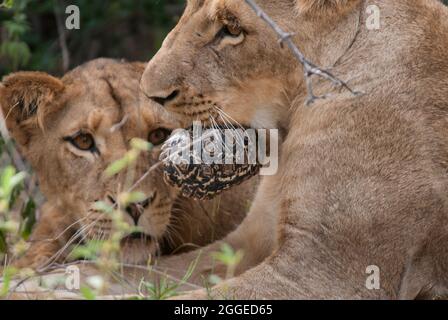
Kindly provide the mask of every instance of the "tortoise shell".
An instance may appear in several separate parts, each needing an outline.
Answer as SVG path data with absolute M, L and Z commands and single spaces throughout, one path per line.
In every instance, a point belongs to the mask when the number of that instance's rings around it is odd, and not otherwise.
M 212 199 L 223 191 L 231 188 L 257 175 L 260 169 L 260 164 L 248 161 L 249 140 L 247 137 L 236 140 L 242 148 L 238 150 L 235 146 L 230 150 L 225 143 L 225 135 L 224 130 L 217 129 L 213 129 L 212 133 L 208 132 L 208 135 L 202 134 L 200 138 L 193 142 L 193 129 L 188 130 L 182 130 L 173 132 L 172 136 L 166 141 L 162 148 L 160 159 L 163 163 L 164 169 L 164 178 L 165 182 L 179 190 L 183 196 L 200 200 Z M 202 151 L 199 155 L 193 146 L 196 142 L 200 145 L 197 150 L 206 150 L 208 155 L 215 161 L 202 161 Z

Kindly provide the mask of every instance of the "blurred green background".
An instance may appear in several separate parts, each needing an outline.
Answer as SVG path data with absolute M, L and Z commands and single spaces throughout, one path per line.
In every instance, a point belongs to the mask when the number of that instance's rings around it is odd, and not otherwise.
M 50 0 L 0 0 L 0 76 L 21 69 L 46 71 L 56 75 L 61 75 L 66 71 L 86 61 L 99 57 L 125 58 L 131 60 L 147 61 L 159 48 L 166 34 L 177 22 L 185 6 L 186 0 Z M 65 25 L 66 16 L 65 8 L 72 3 L 80 8 L 81 26 L 80 30 L 66 30 Z M 63 58 L 62 52 L 65 46 L 67 55 Z
M 129 60 L 147 61 L 156 52 L 168 31 L 175 25 L 181 14 L 185 5 L 186 0 L 4 0 L 0 0 L 0 78 L 5 74 L 21 69 L 46 71 L 56 75 L 60 75 L 72 68 L 88 60 L 99 57 L 125 58 Z M 66 17 L 65 8 L 72 4 L 78 5 L 81 13 L 81 30 L 66 30 L 64 26 Z M 448 4 L 448 0 L 443 1 Z

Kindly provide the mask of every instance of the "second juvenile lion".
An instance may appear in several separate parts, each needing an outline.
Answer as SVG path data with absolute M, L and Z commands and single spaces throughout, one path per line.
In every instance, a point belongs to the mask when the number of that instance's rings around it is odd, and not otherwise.
M 129 224 L 140 228 L 140 233 L 126 234 L 121 241 L 120 256 L 124 264 L 146 264 L 150 256 L 156 254 L 171 254 L 202 246 L 225 235 L 236 227 L 245 215 L 255 184 L 251 183 L 240 187 L 236 193 L 230 192 L 224 194 L 220 201 L 193 201 L 182 197 L 163 182 L 162 173 L 159 168 L 146 175 L 147 169 L 157 163 L 160 146 L 180 122 L 153 104 L 139 101 L 139 80 L 146 66 L 141 63 L 131 63 L 107 59 L 97 59 L 82 65 L 60 78 L 39 72 L 18 72 L 5 77 L 0 85 L 0 103 L 9 129 L 18 146 L 37 174 L 40 187 L 47 201 L 41 211 L 41 217 L 34 229 L 30 241 L 30 247 L 24 257 L 14 257 L 13 266 L 40 269 L 56 263 L 60 264 L 69 261 L 69 255 L 74 247 L 95 239 L 100 240 L 110 237 L 114 227 L 110 216 L 94 209 L 94 202 L 101 200 L 114 205 L 120 192 L 126 191 L 132 186 L 146 195 L 147 199 L 125 209 L 123 220 Z M 137 137 L 149 141 L 155 148 L 148 153 L 144 153 L 137 159 L 133 177 L 125 171 L 110 178 L 103 173 L 109 165 L 125 156 L 130 147 L 130 140 Z
M 279 128 L 286 133 L 281 148 L 279 173 L 275 176 L 264 177 L 249 214 L 240 227 L 224 240 L 246 252 L 237 276 L 213 288 L 209 293 L 214 297 L 230 296 L 243 299 L 262 298 L 322 298 L 333 299 L 350 298 L 413 299 L 419 297 L 431 298 L 447 293 L 448 285 L 448 58 L 448 9 L 435 0 L 255 0 L 271 18 L 293 35 L 293 40 L 311 61 L 331 71 L 363 95 L 355 96 L 348 92 L 336 90 L 327 81 L 314 81 L 315 94 L 330 94 L 330 98 L 317 100 L 312 106 L 305 106 L 307 95 L 302 68 L 287 48 L 280 49 L 276 35 L 251 9 L 244 0 L 189 0 L 185 13 L 148 66 L 142 80 L 142 87 L 147 97 L 187 120 L 193 115 L 207 121 L 216 115 L 216 108 L 242 125 L 257 128 Z M 380 29 L 366 27 L 373 9 L 380 14 Z M 206 291 L 197 291 L 184 298 L 207 298 Z M 368 280 L 373 269 L 379 285 L 371 286 Z M 191 254 L 173 258 L 186 261 Z M 220 244 L 207 247 L 211 252 Z

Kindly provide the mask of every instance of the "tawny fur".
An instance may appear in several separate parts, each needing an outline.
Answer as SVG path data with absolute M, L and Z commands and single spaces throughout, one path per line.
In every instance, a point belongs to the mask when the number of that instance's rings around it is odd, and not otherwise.
M 351 87 L 365 94 L 358 96 L 335 89 L 326 81 L 313 81 L 316 94 L 332 93 L 330 98 L 316 101 L 311 107 L 303 106 L 307 96 L 300 66 L 287 48 L 281 49 L 273 32 L 243 1 L 218 0 L 202 1 L 191 0 L 180 21 L 148 66 L 142 79 L 142 88 L 148 98 L 164 98 L 177 91 L 176 97 L 164 102 L 165 109 L 184 116 L 196 107 L 185 103 L 196 98 L 201 104 L 201 110 L 211 105 L 217 106 L 241 124 L 269 128 L 279 128 L 286 133 L 280 156 L 280 170 L 276 176 L 263 178 L 253 206 L 243 224 L 224 240 L 246 252 L 237 277 L 213 288 L 210 292 L 213 297 L 334 299 L 349 298 L 413 299 L 417 297 L 431 298 L 448 292 L 448 254 L 446 243 L 448 239 L 448 141 L 446 137 L 448 122 L 448 9 L 436 0 L 363 0 L 355 1 L 257 0 L 261 7 L 286 30 L 294 34 L 294 40 L 309 59 L 349 82 Z M 219 45 L 226 40 L 215 36 L 225 23 L 218 18 L 226 15 L 222 11 L 236 17 L 244 31 L 244 41 L 237 44 Z M 366 286 L 367 266 L 378 265 L 380 272 L 380 290 L 369 290 Z M 369 30 L 366 26 L 369 5 L 375 5 L 381 10 L 380 30 Z M 190 262 L 195 252 L 163 261 L 166 267 L 176 259 Z M 183 298 L 207 298 L 205 291 L 198 291 Z M 206 251 L 215 251 L 219 243 L 206 247 Z M 198 272 L 208 272 L 206 260 Z
M 139 101 L 139 82 L 145 65 L 141 63 L 129 63 L 106 59 L 98 59 L 81 66 L 70 72 L 60 79 L 38 72 L 18 72 L 5 77 L 0 88 L 0 102 L 7 124 L 21 151 L 39 177 L 39 184 L 48 202 L 41 209 L 41 218 L 36 225 L 30 240 L 30 247 L 25 256 L 13 261 L 14 266 L 40 268 L 67 261 L 67 254 L 84 236 L 83 232 L 68 246 L 70 239 L 86 225 L 85 221 L 92 221 L 86 214 L 95 200 L 105 200 L 108 195 L 116 196 L 124 182 L 124 175 L 107 179 L 102 173 L 114 160 L 121 159 L 129 148 L 131 138 L 138 137 L 146 140 L 150 131 L 160 127 L 173 128 L 180 125 L 175 119 L 163 115 L 164 111 L 153 104 Z M 144 214 L 148 219 L 152 233 L 159 235 L 154 241 L 159 242 L 161 254 L 178 253 L 205 245 L 224 236 L 238 225 L 244 217 L 255 189 L 256 181 L 247 183 L 234 192 L 226 192 L 219 201 L 194 201 L 179 197 L 176 192 L 164 184 L 161 170 L 157 169 L 135 188 L 156 197 Z M 95 158 L 88 153 L 80 153 L 62 139 L 68 135 L 88 128 L 101 143 L 101 155 Z M 152 243 L 137 240 L 123 242 L 121 253 L 123 262 L 130 264 L 145 264 L 156 248 Z M 159 146 L 148 155 L 143 155 L 139 158 L 135 174 L 135 180 L 139 179 L 149 167 L 158 161 Z M 107 238 L 108 226 L 107 217 L 103 216 L 96 226 Z M 111 126 L 119 122 L 126 115 L 129 120 L 116 132 L 110 132 Z

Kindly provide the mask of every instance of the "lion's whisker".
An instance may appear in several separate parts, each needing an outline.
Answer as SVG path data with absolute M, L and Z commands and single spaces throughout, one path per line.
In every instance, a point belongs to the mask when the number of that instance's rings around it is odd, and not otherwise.
M 63 234 L 69 230 L 75 225 L 79 223 L 84 220 L 85 220 L 89 217 L 90 213 L 88 215 L 84 217 L 77 220 L 71 224 L 58 234 L 56 237 L 49 239 L 51 241 L 55 241 L 59 239 Z
M 69 246 L 77 239 L 80 234 L 84 234 L 83 235 L 82 239 L 77 243 L 82 243 L 86 237 L 87 237 L 88 233 L 85 233 L 85 231 L 92 228 L 102 216 L 104 214 L 100 214 L 97 219 L 84 226 L 81 226 L 64 245 L 63 247 L 59 249 L 56 253 L 49 257 L 44 268 L 44 269 L 49 266 L 58 259 Z M 91 212 L 84 218 L 88 218 L 93 212 Z M 72 249 L 68 254 L 69 256 L 69 254 L 74 251 Z
M 48 258 L 43 267 L 39 269 L 42 271 L 44 271 L 56 261 L 71 244 L 76 240 L 78 236 L 82 231 L 85 227 L 81 227 L 80 229 L 76 231 L 74 235 L 71 236 L 69 240 L 65 243 L 63 247 L 61 247 L 58 251 Z M 89 226 L 91 225 L 86 225 Z
M 222 110 L 217 107 L 215 107 L 217 111 L 223 122 L 227 125 L 229 129 L 233 130 L 237 136 L 237 137 L 236 141 L 239 146 L 244 146 L 244 138 L 240 131 L 234 126 L 233 122 L 235 122 L 239 128 L 243 131 L 245 130 L 244 127 L 232 118 Z

